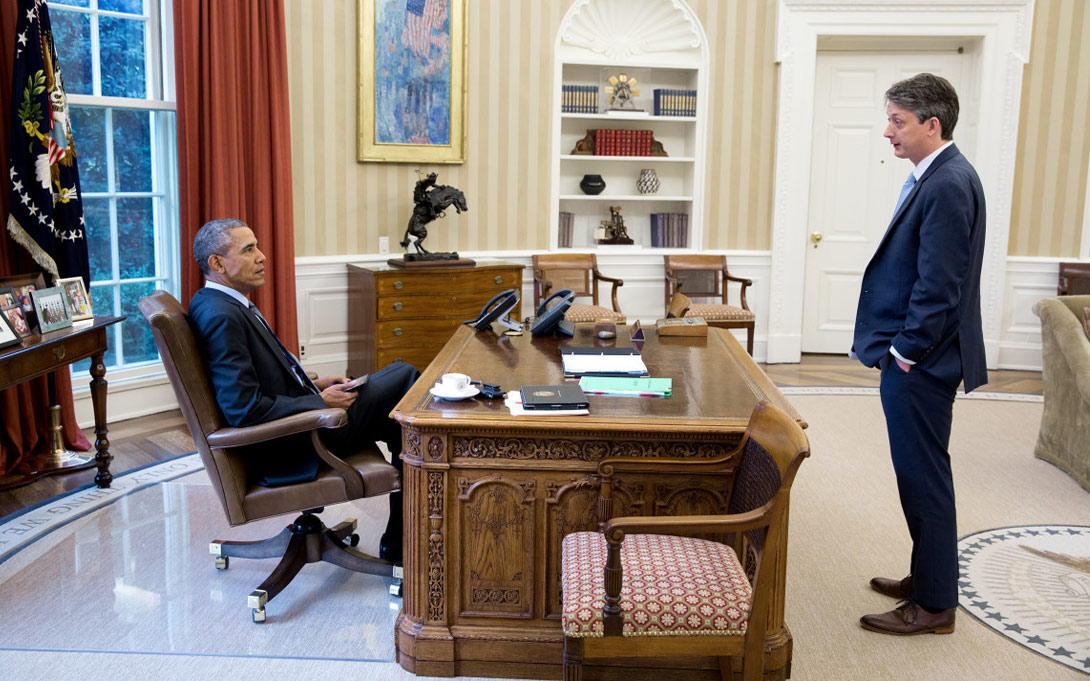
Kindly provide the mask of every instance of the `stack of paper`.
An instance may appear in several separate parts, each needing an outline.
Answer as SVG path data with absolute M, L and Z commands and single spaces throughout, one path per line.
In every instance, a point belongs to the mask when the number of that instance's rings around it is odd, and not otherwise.
M 584 376 L 580 381 L 580 386 L 586 394 L 652 397 L 668 397 L 672 391 L 672 378 L 605 377 Z
M 594 348 L 577 347 L 561 349 L 564 374 L 570 376 L 648 376 L 647 368 L 638 352 L 633 348 Z

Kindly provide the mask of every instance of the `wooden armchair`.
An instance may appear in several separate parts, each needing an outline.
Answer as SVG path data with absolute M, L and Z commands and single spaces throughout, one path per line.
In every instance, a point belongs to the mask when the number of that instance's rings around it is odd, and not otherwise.
M 736 449 L 721 459 L 700 461 L 620 458 L 601 461 L 600 517 L 610 517 L 614 475 L 624 473 L 711 474 L 734 469 L 727 515 L 613 518 L 603 522 L 601 532 L 578 532 L 567 535 L 562 542 L 564 681 L 580 681 L 582 662 L 591 658 L 718 656 L 723 680 L 731 680 L 731 658 L 740 657 L 743 681 L 762 679 L 766 631 L 771 619 L 782 618 L 783 599 L 774 593 L 773 586 L 785 568 L 788 497 L 797 469 L 809 454 L 809 444 L 801 427 L 784 412 L 764 402 L 755 407 L 742 441 Z M 727 536 L 729 544 L 687 536 L 696 533 Z
M 747 350 L 752 357 L 755 322 L 755 315 L 748 307 L 745 290 L 752 284 L 752 280 L 733 276 L 728 271 L 726 257 L 719 255 L 668 255 L 664 257 L 665 276 L 665 303 L 668 308 L 675 293 L 680 291 L 690 298 L 704 298 L 719 299 L 713 303 L 694 303 L 682 316 L 688 317 L 701 317 L 711 326 L 722 328 L 743 328 L 747 330 Z M 728 282 L 741 283 L 740 307 L 728 304 Z
M 534 277 L 534 309 L 553 291 L 567 288 L 573 291 L 577 297 L 592 297 L 593 305 L 572 305 L 564 316 L 569 322 L 593 322 L 600 319 L 607 319 L 622 323 L 626 321 L 625 315 L 620 311 L 617 299 L 617 289 L 623 285 L 623 280 L 605 276 L 598 271 L 595 254 L 536 254 L 532 258 Z M 599 305 L 599 282 L 611 283 L 611 309 Z
M 400 475 L 375 447 L 370 447 L 341 459 L 328 450 L 317 435 L 320 428 L 334 428 L 345 424 L 348 416 L 344 409 L 324 409 L 300 413 L 251 427 L 229 427 L 218 406 L 186 314 L 178 301 L 166 291 L 157 291 L 139 301 L 139 308 L 149 324 L 182 412 L 213 487 L 231 527 L 286 513 L 303 512 L 290 525 L 273 537 L 257 542 L 215 540 L 209 545 L 218 569 L 228 569 L 230 558 L 282 558 L 273 573 L 247 598 L 254 622 L 266 621 L 265 604 L 281 592 L 306 563 L 326 561 L 353 571 L 397 578 L 390 591 L 400 594 L 401 566 L 350 549 L 359 542 L 356 519 L 349 519 L 328 529 L 317 515 L 324 506 L 400 490 Z M 296 434 L 314 447 L 322 461 L 316 480 L 276 487 L 262 487 L 247 480 L 243 448 Z
M 1090 294 L 1090 262 L 1060 262 L 1059 267 L 1059 277 L 1057 291 L 1057 296 L 1082 295 Z

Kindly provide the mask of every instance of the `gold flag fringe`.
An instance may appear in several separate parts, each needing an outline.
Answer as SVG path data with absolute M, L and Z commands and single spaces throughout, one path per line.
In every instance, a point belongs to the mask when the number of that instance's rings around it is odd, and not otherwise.
M 9 213 L 7 224 L 8 231 L 13 240 L 25 248 L 39 265 L 53 275 L 53 284 L 58 277 L 58 268 L 54 259 L 40 247 L 37 243 L 22 227 L 14 216 Z

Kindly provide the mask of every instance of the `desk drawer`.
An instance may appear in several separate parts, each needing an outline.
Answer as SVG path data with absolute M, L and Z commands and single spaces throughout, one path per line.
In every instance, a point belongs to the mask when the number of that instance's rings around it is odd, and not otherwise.
M 376 314 L 379 321 L 430 318 L 457 318 L 462 321 L 476 318 L 484 304 L 496 294 L 489 291 L 431 295 L 397 295 L 378 298 Z
M 492 290 L 496 292 L 521 285 L 521 276 L 518 271 L 508 270 L 470 270 L 464 271 L 413 273 L 386 273 L 376 278 L 376 287 L 378 296 L 426 294 L 448 294 L 461 291 L 471 291 Z

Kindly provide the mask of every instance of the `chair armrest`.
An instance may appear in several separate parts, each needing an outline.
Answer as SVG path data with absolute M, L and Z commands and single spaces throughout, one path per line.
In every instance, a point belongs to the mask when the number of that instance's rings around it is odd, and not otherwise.
M 335 428 L 347 424 L 347 412 L 340 408 L 329 408 L 299 413 L 264 423 L 246 427 L 226 427 L 209 434 L 206 439 L 210 447 L 219 448 L 246 446 L 293 434 L 306 432 L 321 428 Z
M 727 283 L 733 281 L 741 284 L 740 299 L 742 309 L 749 310 L 746 298 L 746 288 L 752 285 L 752 280 L 745 278 L 733 276 L 727 270 L 723 270 L 724 280 L 724 301 L 726 301 Z
M 748 512 L 729 515 L 659 516 L 648 517 L 634 516 L 619 517 L 603 523 L 602 532 L 609 544 L 621 543 L 625 534 L 639 533 L 666 534 L 715 533 L 713 534 L 742 532 L 767 526 L 771 520 L 772 501 L 763 506 Z
M 609 283 L 612 285 L 611 292 L 611 300 L 613 312 L 621 313 L 617 298 L 617 289 L 624 284 L 623 280 L 619 278 L 610 277 L 603 275 L 596 269 L 593 269 L 593 277 L 598 281 L 604 281 Z

